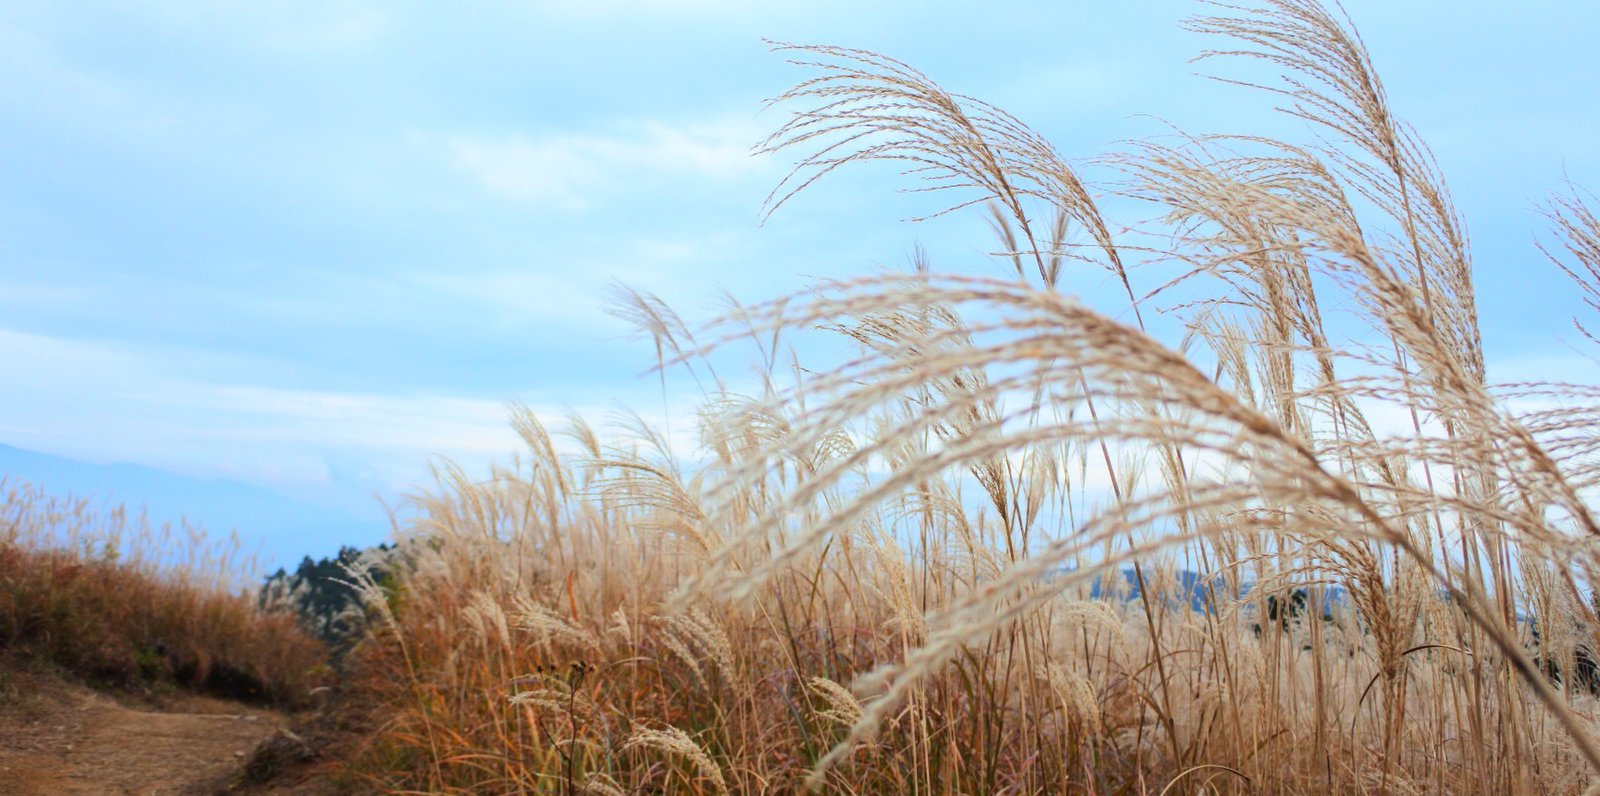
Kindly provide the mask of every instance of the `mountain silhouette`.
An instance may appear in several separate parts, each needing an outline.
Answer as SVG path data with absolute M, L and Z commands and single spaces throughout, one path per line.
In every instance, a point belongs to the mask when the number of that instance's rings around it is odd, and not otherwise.
M 236 530 L 247 552 L 259 552 L 258 562 L 265 571 L 296 562 L 306 555 L 334 555 L 346 544 L 364 546 L 378 543 L 387 537 L 388 525 L 382 521 L 359 517 L 347 511 L 297 501 L 264 487 L 223 479 L 204 479 L 133 464 L 96 464 L 0 444 L 0 476 L 9 484 L 25 480 L 54 495 L 82 498 L 100 505 L 124 504 L 132 517 L 144 509 L 153 524 L 188 522 L 204 528 L 210 536 L 221 539 Z

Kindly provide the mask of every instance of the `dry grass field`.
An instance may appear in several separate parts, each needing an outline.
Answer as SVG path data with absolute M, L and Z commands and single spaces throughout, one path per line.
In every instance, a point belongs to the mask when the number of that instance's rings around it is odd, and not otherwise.
M 119 507 L 103 508 L 85 500 L 51 496 L 28 483 L 0 483 L 0 672 L 10 664 L 45 666 L 49 671 L 119 692 L 156 693 L 185 687 L 232 698 L 291 707 L 305 703 L 327 672 L 324 649 L 300 628 L 292 614 L 265 611 L 243 577 L 250 567 L 239 555 L 236 540 L 210 541 L 198 529 L 157 527 Z
M 904 169 L 907 188 L 945 197 L 949 212 L 988 213 L 995 233 L 992 274 L 947 274 L 931 252 L 904 269 L 736 308 L 709 324 L 687 323 L 651 294 L 620 291 L 615 309 L 653 342 L 663 370 L 691 374 L 702 387 L 694 451 L 641 421 L 601 430 L 574 416 L 559 430 L 519 407 L 511 417 L 528 450 L 484 480 L 446 464 L 385 562 L 393 580 L 359 579 L 375 628 L 348 658 L 349 686 L 376 721 L 348 770 L 372 792 L 474 794 L 1434 794 L 1600 794 L 1599 523 L 1595 507 L 1600 387 L 1561 383 L 1493 384 L 1486 371 L 1467 230 L 1422 139 L 1396 115 L 1352 22 L 1316 0 L 1262 0 L 1189 22 L 1216 42 L 1207 67 L 1245 58 L 1283 76 L 1253 89 L 1305 123 L 1306 141 L 1173 133 L 1093 160 L 1095 181 L 1021 121 L 882 54 L 832 47 L 778 46 L 805 74 L 775 105 L 790 115 L 761 148 L 797 159 L 767 211 L 836 170 L 878 160 Z M 1547 202 L 1551 231 L 1520 267 L 1560 269 L 1592 304 L 1600 294 L 1600 225 L 1593 198 L 1576 188 Z M 288 651 L 261 648 L 226 604 L 191 597 L 152 634 L 224 645 L 184 650 L 195 661 L 247 660 L 283 672 Z M 58 654 L 126 674 L 121 637 L 109 630 Z M 811 339 L 845 340 L 849 354 L 817 362 L 791 359 Z M 1087 281 L 1118 286 L 1122 299 L 1097 307 L 1074 296 Z M 753 351 L 761 376 L 728 380 L 726 360 Z M 1112 205 L 1143 213 L 1111 220 Z
M 483 482 L 446 467 L 406 536 L 398 588 L 367 587 L 385 622 L 361 660 L 366 683 L 391 716 L 358 764 L 376 789 L 410 793 L 751 793 L 1086 794 L 1314 793 L 1581 794 L 1600 781 L 1596 649 L 1595 387 L 1562 383 L 1492 384 L 1486 376 L 1466 229 L 1422 140 L 1391 110 L 1371 59 L 1348 19 L 1313 0 L 1270 0 L 1189 23 L 1217 40 L 1216 59 L 1263 59 L 1283 80 L 1255 87 L 1304 123 L 1308 141 L 1174 134 L 1094 161 L 1118 177 L 1091 185 L 1047 141 L 1001 109 L 948 92 L 911 66 L 872 52 L 780 46 L 808 75 L 775 103 L 792 115 L 763 147 L 799 157 L 768 211 L 834 170 L 873 160 L 903 166 L 911 188 L 947 194 L 949 210 L 991 214 L 1000 270 L 986 277 L 941 274 L 931 255 L 903 273 L 829 283 L 692 327 L 651 295 L 624 292 L 616 309 L 655 342 L 665 369 L 688 369 L 704 387 L 697 451 L 678 451 L 642 422 L 603 435 L 576 417 L 555 436 L 528 410 L 513 412 L 528 454 Z M 1581 192 L 1549 201 L 1553 233 L 1528 267 L 1562 268 L 1589 297 L 1600 291 L 1600 223 Z M 748 342 L 766 368 L 756 389 L 737 392 L 716 371 L 717 358 Z M 791 339 L 843 334 L 856 352 L 832 361 L 788 362 Z M 1073 296 L 1075 280 L 1108 278 L 1125 289 L 1124 302 L 1092 307 Z M 1106 196 L 1149 209 L 1144 222 L 1103 217 Z M 1145 326 L 1158 312 L 1183 324 L 1170 340 Z
M 869 160 L 904 166 L 912 188 L 948 194 L 950 211 L 988 211 L 998 236 L 997 273 L 962 278 L 920 261 L 905 273 L 820 285 L 694 328 L 648 294 L 622 293 L 617 310 L 655 341 L 665 369 L 687 369 L 704 387 L 696 452 L 674 451 L 661 431 L 639 423 L 604 438 L 579 418 L 553 436 L 528 410 L 513 412 L 527 455 L 484 482 L 446 468 L 404 543 L 406 573 L 397 588 L 367 587 L 385 622 L 362 660 L 365 682 L 391 716 L 359 763 L 374 788 L 405 793 L 1215 793 L 1580 794 L 1600 779 L 1594 591 L 1600 525 L 1594 515 L 1596 388 L 1580 384 L 1491 384 L 1485 371 L 1467 233 L 1425 145 L 1393 112 L 1354 26 L 1315 0 L 1272 0 L 1189 23 L 1219 41 L 1214 58 L 1265 59 L 1283 81 L 1258 87 L 1307 125 L 1307 143 L 1238 136 L 1173 136 L 1100 158 L 1119 178 L 1093 186 L 1025 123 L 880 54 L 820 46 L 781 46 L 809 75 L 777 102 L 792 114 L 762 149 L 798 154 L 798 168 L 771 196 L 770 211 L 829 172 Z M 1591 296 L 1600 288 L 1600 226 L 1581 192 L 1549 201 L 1554 234 L 1529 261 Z M 713 361 L 747 341 L 766 369 L 755 391 L 734 392 Z M 790 339 L 821 334 L 848 338 L 857 352 L 834 361 L 787 361 Z M 1071 296 L 1080 272 L 1124 286 L 1126 302 L 1095 308 Z M 1105 196 L 1153 211 L 1126 231 L 1100 213 Z M 1145 329 L 1157 311 L 1183 320 L 1174 340 Z

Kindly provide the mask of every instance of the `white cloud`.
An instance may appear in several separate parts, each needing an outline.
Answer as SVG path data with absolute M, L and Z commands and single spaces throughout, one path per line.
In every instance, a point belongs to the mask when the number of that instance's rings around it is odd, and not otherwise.
M 0 420 L 0 443 L 95 462 L 129 462 L 202 477 L 222 476 L 292 492 L 331 487 L 351 493 L 342 497 L 359 501 L 375 490 L 391 497 L 408 488 L 425 484 L 430 457 L 447 456 L 477 471 L 491 462 L 504 462 L 525 447 L 509 425 L 506 398 L 417 392 L 392 394 L 283 387 L 228 380 L 213 371 L 216 364 L 183 351 L 138 349 L 105 342 L 74 340 L 0 330 Z M 667 417 L 651 382 L 640 382 L 632 388 L 579 397 L 572 408 L 599 428 L 615 412 L 617 400 L 633 402 L 647 422 L 665 427 Z M 674 445 L 692 451 L 692 401 L 671 407 Z M 529 405 L 553 431 L 565 427 L 568 407 L 548 401 Z M 338 471 L 360 471 L 365 482 L 344 484 Z
M 297 9 L 293 17 L 298 24 L 286 24 L 268 36 L 269 43 L 288 52 L 347 54 L 369 50 L 386 39 L 394 30 L 395 22 L 388 14 L 377 8 L 363 8 L 354 7 Z
M 619 283 L 653 292 L 665 300 L 692 325 L 706 320 L 707 304 L 718 297 L 713 285 L 737 276 L 736 269 L 746 267 L 755 229 L 705 228 L 695 237 L 624 235 L 594 242 L 595 249 L 541 252 L 531 261 L 509 267 L 464 268 L 450 267 L 418 271 L 397 278 L 405 294 L 439 298 L 466 307 L 476 321 L 490 325 L 497 334 L 539 333 L 544 335 L 581 336 L 592 339 L 630 334 L 631 329 L 605 312 L 610 286 Z
M 506 422 L 502 401 L 430 394 L 390 395 L 288 389 L 208 381 L 206 361 L 180 351 L 138 350 L 112 344 L 0 331 L 0 360 L 9 363 L 0 373 L 0 442 L 93 461 L 125 461 L 198 475 L 224 474 L 269 485 L 315 484 L 326 477 L 323 453 L 359 454 L 363 458 L 403 463 L 397 469 L 419 471 L 430 454 L 470 457 L 509 453 L 518 445 Z
M 569 211 L 588 210 L 625 189 L 636 190 L 641 183 L 668 180 L 687 188 L 700 183 L 724 183 L 744 179 L 768 179 L 767 160 L 751 154 L 751 147 L 760 137 L 759 128 L 750 122 L 722 121 L 689 125 L 670 125 L 654 121 L 630 124 L 612 134 L 566 133 L 543 136 L 460 134 L 446 140 L 450 160 L 488 192 L 506 198 Z
M 532 4 L 541 13 L 571 17 L 633 17 L 641 15 L 658 15 L 671 18 L 675 21 L 683 14 L 714 15 L 721 21 L 730 16 L 764 18 L 780 16 L 788 10 L 774 5 L 748 2 L 748 0 L 586 0 L 580 3 L 567 0 L 545 0 Z M 810 11 L 815 12 L 823 9 L 812 7 Z

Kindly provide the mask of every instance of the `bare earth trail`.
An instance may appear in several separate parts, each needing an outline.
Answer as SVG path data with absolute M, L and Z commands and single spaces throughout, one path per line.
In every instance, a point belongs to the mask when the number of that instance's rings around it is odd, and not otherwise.
M 0 795 L 19 796 L 192 796 L 225 792 L 237 782 L 256 749 L 290 725 L 287 716 L 226 701 L 194 696 L 174 697 L 159 710 L 122 705 L 109 697 L 80 687 L 32 682 L 14 691 L 10 704 L 0 704 Z

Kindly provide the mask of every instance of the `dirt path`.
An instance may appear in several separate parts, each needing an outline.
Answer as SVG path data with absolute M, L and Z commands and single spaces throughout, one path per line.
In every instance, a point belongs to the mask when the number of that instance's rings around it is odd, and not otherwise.
M 27 683 L 13 683 L 5 703 L 0 705 L 0 795 L 13 796 L 188 796 L 217 793 L 236 781 L 258 746 L 289 725 L 286 716 L 229 702 L 198 697 L 176 697 L 156 710 L 127 706 L 87 689 L 30 678 Z

